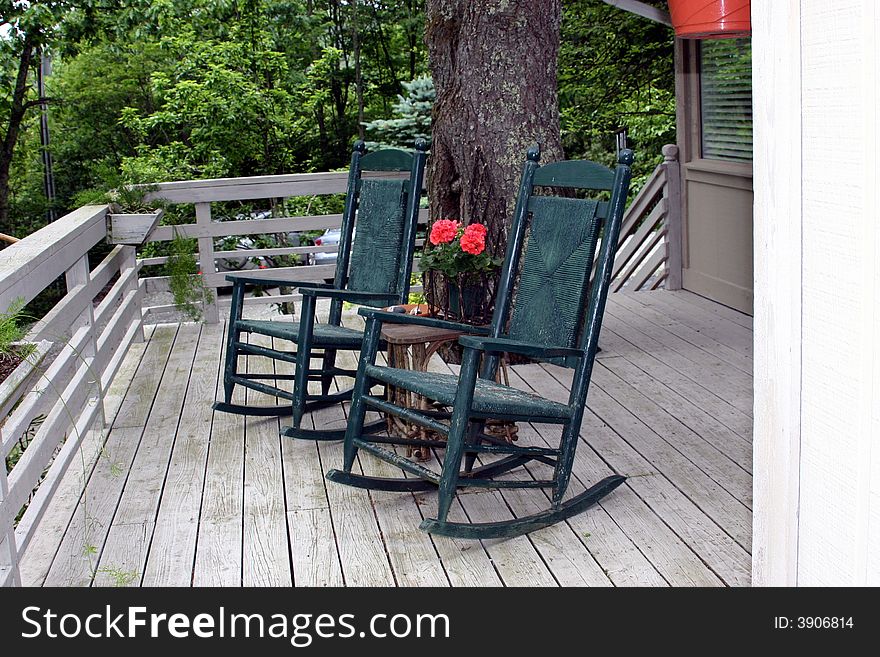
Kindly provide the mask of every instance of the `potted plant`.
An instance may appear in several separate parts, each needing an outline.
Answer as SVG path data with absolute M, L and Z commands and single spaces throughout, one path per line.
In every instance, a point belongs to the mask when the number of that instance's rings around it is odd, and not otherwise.
M 696 39 L 748 37 L 751 33 L 750 14 L 750 0 L 667 0 L 676 37 Z
M 147 201 L 147 195 L 156 189 L 156 185 L 125 185 L 106 193 L 106 200 L 111 206 L 111 210 L 108 216 L 108 241 L 112 244 L 141 245 L 158 224 L 164 213 L 164 209 L 157 207 L 156 201 Z
M 428 240 L 431 246 L 424 251 L 420 261 L 427 304 L 431 313 L 456 321 L 477 325 L 488 323 L 491 319 L 492 307 L 485 300 L 493 295 L 501 260 L 488 255 L 485 242 L 487 227 L 477 222 L 464 226 L 455 220 L 441 219 L 433 223 Z

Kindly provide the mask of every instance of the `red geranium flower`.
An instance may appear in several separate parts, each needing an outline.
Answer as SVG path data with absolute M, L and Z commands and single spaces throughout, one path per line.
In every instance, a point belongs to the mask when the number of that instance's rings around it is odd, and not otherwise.
M 436 245 L 448 243 L 454 240 L 457 235 L 460 226 L 459 222 L 451 220 L 441 219 L 436 221 L 433 225 L 430 233 L 429 240 L 432 244 Z
M 485 239 L 487 232 L 487 228 L 480 223 L 471 224 L 466 227 L 460 240 L 462 250 L 473 255 L 480 255 L 485 249 Z

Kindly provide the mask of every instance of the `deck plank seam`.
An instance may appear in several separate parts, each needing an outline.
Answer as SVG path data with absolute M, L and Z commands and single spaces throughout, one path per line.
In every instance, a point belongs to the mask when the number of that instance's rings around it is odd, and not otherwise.
M 207 441 L 204 464 L 202 471 L 202 481 L 199 496 L 199 506 L 196 521 L 195 538 L 193 546 L 193 553 L 190 568 L 190 587 L 194 587 L 195 581 L 196 563 L 202 523 L 202 518 L 204 507 L 204 494 L 206 485 L 214 424 L 217 411 L 212 411 L 210 425 L 207 430 Z M 221 338 L 221 348 L 216 370 L 215 385 L 215 399 L 219 391 L 226 350 L 226 340 Z M 226 329 L 226 322 L 221 319 L 221 335 L 225 335 Z
M 628 339 L 622 336 L 612 329 L 605 327 L 603 333 L 612 333 L 617 339 L 626 343 L 635 350 L 647 357 L 656 361 L 673 372 L 678 376 L 682 377 L 695 386 L 701 389 L 705 394 L 715 398 L 715 400 L 730 408 L 734 412 L 748 418 L 749 421 L 754 421 L 752 417 L 746 414 L 739 408 L 713 390 L 709 388 L 703 383 L 695 379 L 686 373 L 682 372 L 674 366 L 657 357 L 657 355 L 646 351 Z M 647 371 L 626 354 L 622 353 L 618 356 L 625 359 L 648 376 L 657 379 L 651 373 Z M 732 431 L 745 438 L 736 428 L 730 426 L 721 418 L 716 416 L 717 420 L 726 426 Z M 664 385 L 669 386 L 661 381 Z

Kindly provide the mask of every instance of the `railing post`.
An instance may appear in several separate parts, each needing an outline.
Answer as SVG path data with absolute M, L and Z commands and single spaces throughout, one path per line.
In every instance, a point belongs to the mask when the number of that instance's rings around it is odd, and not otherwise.
M 8 574 L 4 577 L 0 577 L 0 581 L 5 581 L 7 585 L 16 586 L 21 586 L 18 562 L 18 555 L 15 536 L 14 526 L 11 521 L 7 527 L 0 527 L 0 544 L 5 540 L 5 546 L 0 549 L 0 570 L 7 570 Z M 5 463 L 0 468 L 0 505 L 7 499 L 8 493 L 7 473 Z M 13 517 L 11 510 L 8 516 Z
M 203 235 L 198 237 L 199 259 L 201 272 L 205 276 L 216 273 L 213 238 L 210 234 L 211 220 L 211 206 L 209 202 L 195 203 L 196 223 Z M 203 303 L 203 314 L 205 322 L 211 324 L 219 323 L 219 312 L 216 300 L 216 287 L 213 300 L 208 304 L 206 299 Z
M 135 291 L 137 302 L 137 319 L 139 330 L 132 340 L 138 342 L 143 342 L 144 338 L 143 327 L 143 306 L 144 290 L 140 283 L 139 277 L 135 274 L 127 287 L 127 291 Z M 122 253 L 122 261 L 120 265 L 120 276 L 126 275 L 133 269 L 138 269 L 136 247 L 132 246 L 124 246 Z
M 667 205 L 667 233 L 666 237 L 667 267 L 667 274 L 665 285 L 666 290 L 682 290 L 682 272 L 683 264 L 682 241 L 683 236 L 682 219 L 683 212 L 682 203 L 681 177 L 679 157 L 679 148 L 675 145 L 665 145 L 662 150 L 666 172 L 666 183 L 663 194 Z
M 73 329 L 80 326 L 88 326 L 88 339 L 79 355 L 88 366 L 92 368 L 97 352 L 97 335 L 95 331 L 94 306 L 91 300 L 87 300 L 84 309 L 71 325 Z M 73 264 L 64 274 L 68 292 L 78 285 L 88 286 L 91 280 L 91 272 L 87 252 Z M 103 403 L 104 394 L 100 372 L 94 372 L 96 390 L 101 413 L 102 425 L 106 421 Z
M 83 254 L 70 268 L 65 271 L 65 279 L 68 293 L 78 286 L 88 286 L 91 279 L 90 267 L 87 254 Z M 85 307 L 80 315 L 76 317 L 71 325 L 73 329 L 85 325 L 89 325 L 89 339 L 82 355 L 86 357 L 93 357 L 98 349 L 94 332 L 94 306 L 90 302 L 85 304 Z

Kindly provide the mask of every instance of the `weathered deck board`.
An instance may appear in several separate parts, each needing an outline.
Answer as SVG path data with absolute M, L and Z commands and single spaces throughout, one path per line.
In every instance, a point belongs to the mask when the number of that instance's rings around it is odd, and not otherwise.
M 625 432 L 633 423 L 631 418 L 622 423 L 616 416 L 600 417 L 592 411 L 584 416 L 581 429 L 581 436 L 597 455 L 615 471 L 629 477 L 627 486 L 648 504 L 662 522 L 693 552 L 728 584 L 744 584 L 748 581 L 751 559 L 747 550 L 722 529 L 718 519 L 703 509 L 683 491 L 661 473 L 668 465 L 651 461 L 631 445 L 624 437 L 641 444 Z M 567 389 L 542 366 L 528 365 L 521 368 L 525 380 L 548 394 L 557 385 L 560 394 Z M 692 564 L 686 556 L 680 556 L 671 537 L 657 542 L 656 536 L 664 536 L 663 530 L 644 533 L 646 542 L 640 544 L 648 552 L 669 553 L 672 563 L 681 564 L 681 558 Z M 618 504 L 617 490 L 614 495 L 603 500 L 603 505 L 611 514 L 614 507 L 627 512 L 627 518 L 619 523 L 634 520 L 629 516 L 636 507 Z M 576 460 L 588 457 L 584 450 L 578 449 Z M 660 568 L 665 564 L 649 557 L 654 565 Z M 641 532 L 644 526 L 639 522 L 632 527 Z M 689 578 L 690 567 L 682 573 Z M 589 478 L 594 481 L 605 473 Z M 680 581 L 669 580 L 675 585 L 681 585 Z M 576 472 L 588 465 L 576 466 Z M 588 397 L 588 407 L 592 408 L 592 402 Z M 587 459 L 590 466 L 594 459 Z
M 747 375 L 747 380 L 753 373 L 753 361 L 750 341 L 746 350 L 738 342 L 727 339 L 721 341 L 715 339 L 699 328 L 694 328 L 640 302 L 637 295 L 625 295 L 616 300 L 616 307 L 623 306 L 642 319 L 648 321 L 660 333 L 666 332 L 675 337 L 670 343 L 678 342 L 679 346 L 687 352 L 696 347 L 743 372 Z
M 724 395 L 729 403 L 744 413 L 750 416 L 752 412 L 752 401 L 751 378 L 748 374 L 721 361 L 713 355 L 693 346 L 669 332 L 662 329 L 656 330 L 635 314 L 619 306 L 615 305 L 606 316 L 606 326 L 632 343 L 638 344 L 683 374 L 691 378 L 719 396 Z
M 296 586 L 341 586 L 345 584 L 334 531 L 333 520 L 326 488 L 326 484 L 317 444 L 312 441 L 299 441 L 283 438 L 281 443 L 288 527 L 293 574 L 293 581 Z M 294 365 L 280 361 L 275 363 L 277 374 L 290 374 L 294 372 Z M 275 339 L 274 345 L 276 349 L 294 350 L 293 343 Z M 306 418 L 312 427 L 311 418 Z
M 659 383 L 663 384 L 712 415 L 717 420 L 745 439 L 750 440 L 752 427 L 751 417 L 732 405 L 729 401 L 673 368 L 659 358 L 657 353 L 642 349 L 639 344 L 627 340 L 608 327 L 603 327 L 600 343 L 606 351 L 599 355 L 599 360 L 616 355 L 622 356 Z
M 753 327 L 753 319 L 752 317 L 734 309 L 718 304 L 711 300 L 686 290 L 680 290 L 668 293 L 696 307 L 712 312 L 715 315 L 740 325 L 751 331 Z M 690 313 L 690 308 L 683 306 L 683 312 Z
M 704 527 L 709 536 L 724 545 L 739 547 L 685 496 L 663 477 L 657 474 L 654 466 L 633 449 L 608 425 L 591 412 L 585 415 L 580 432 L 586 444 L 581 444 L 576 452 L 574 471 L 585 486 L 615 472 L 629 477 L 627 484 L 602 500 L 601 505 L 665 579 L 673 586 L 705 586 L 720 585 L 720 580 L 705 564 L 706 560 L 701 551 L 708 552 L 704 546 L 692 546 L 682 533 L 686 526 Z M 537 391 L 547 394 L 567 389 L 541 366 L 529 365 L 516 368 L 524 380 Z
M 157 390 L 177 332 L 177 326 L 160 326 L 155 329 L 113 424 L 102 454 L 72 517 L 45 581 L 49 586 L 87 586 L 91 584 L 100 555 L 139 442 L 142 437 Z
M 652 400 L 666 412 L 725 454 L 747 472 L 751 472 L 752 446 L 750 442 L 720 422 L 709 413 L 666 385 L 657 381 L 623 357 L 610 356 L 601 359 L 597 367 L 607 369 Z
M 88 539 L 84 538 L 82 505 L 75 484 L 50 509 L 41 527 L 57 536 L 38 535 L 24 564 L 28 583 L 89 585 L 98 564 L 97 584 L 187 585 L 406 586 L 709 586 L 749 584 L 750 569 L 751 415 L 749 319 L 689 293 L 654 292 L 612 296 L 577 454 L 569 496 L 614 471 L 630 476 L 627 483 L 590 510 L 555 526 L 515 540 L 474 542 L 427 536 L 417 529 L 422 518 L 435 515 L 436 495 L 369 492 L 326 482 L 324 472 L 341 464 L 341 443 L 290 440 L 277 434 L 287 419 L 250 418 L 211 412 L 210 401 L 222 392 L 220 359 L 223 349 L 224 326 L 159 326 L 145 345 L 133 347 L 111 391 L 119 410 L 87 489 Z M 452 518 L 478 522 L 531 514 L 550 504 L 543 490 L 466 492 L 453 507 Z M 511 385 L 565 399 L 570 371 L 542 364 L 513 367 Z M 536 424 L 520 426 L 520 444 L 549 445 L 558 442 L 558 426 Z M 337 406 L 312 413 L 305 421 L 318 428 L 345 427 L 347 407 Z M 355 470 L 392 477 L 396 470 L 362 452 Z M 292 366 L 254 357 L 241 359 L 250 371 L 289 373 Z M 537 464 L 510 476 L 544 478 L 548 467 Z M 440 361 L 433 361 L 434 371 L 456 371 Z M 252 401 L 278 403 L 271 397 L 253 394 Z M 95 545 L 91 564 L 84 545 Z M 346 323 L 356 327 L 361 319 L 353 314 Z M 349 386 L 351 380 L 339 379 L 336 388 Z M 428 465 L 437 468 L 438 449 Z M 354 364 L 349 353 L 341 364 Z
M 202 492 L 197 541 L 192 572 L 192 581 L 194 586 L 237 586 L 241 584 L 242 568 L 242 508 L 244 473 L 244 420 L 242 416 L 222 414 L 214 412 Z M 232 399 L 233 403 L 241 404 L 245 401 L 244 389 L 237 386 Z M 218 383 L 218 398 L 222 398 L 222 383 Z
M 603 571 L 615 586 L 667 586 L 666 581 L 619 526 L 600 503 L 587 512 L 569 519 L 567 523 L 584 544 Z M 520 424 L 520 436 L 530 444 L 554 447 L 558 445 L 560 433 L 558 425 L 536 424 Z M 613 473 L 600 461 L 596 459 L 595 468 L 577 467 L 569 487 L 569 495 L 578 495 L 596 480 Z M 528 391 L 533 390 L 515 367 L 510 376 L 510 385 Z M 551 473 L 550 466 L 535 463 L 528 467 L 533 476 L 548 478 Z M 579 465 L 583 463 L 584 456 L 582 447 L 577 457 Z M 596 479 L 586 480 L 587 475 L 596 472 Z
M 103 549 L 101 553 L 94 585 L 104 586 L 119 582 L 122 575 L 127 583 L 136 584 L 141 582 L 158 509 L 161 502 L 166 473 L 184 404 L 189 375 L 192 368 L 201 327 L 194 324 L 185 324 L 180 326 L 160 383 L 151 411 L 131 467 Z
M 679 420 L 668 413 L 654 401 L 605 368 L 600 364 L 593 372 L 593 385 L 600 389 L 635 416 L 645 425 L 749 509 L 751 508 L 752 481 L 751 475 L 738 464 Z
M 213 414 L 211 407 L 217 391 L 217 373 L 223 351 L 224 334 L 220 325 L 204 325 L 202 329 L 187 388 L 184 410 L 179 423 L 162 495 L 162 503 L 156 516 L 154 532 L 142 581 L 142 586 L 189 586 L 192 581 L 191 569 L 180 568 L 180 563 L 192 563 L 195 552 L 207 455 L 209 447 Z
M 710 325 L 714 328 L 710 333 L 720 333 L 722 341 L 729 343 L 735 340 L 748 353 L 752 354 L 752 319 L 748 316 L 699 296 L 685 291 L 663 293 L 650 303 L 674 316 L 679 317 L 682 322 L 695 327 Z M 634 295 L 638 301 L 644 298 L 640 295 Z M 694 305 L 699 309 L 694 313 Z
M 288 537 L 284 490 L 279 419 L 275 417 L 247 417 L 245 425 L 245 467 L 243 521 L 243 585 L 248 586 L 291 586 L 293 581 L 287 543 Z M 274 374 L 274 363 L 268 359 L 248 356 L 247 372 L 257 374 Z M 281 401 L 265 394 L 247 390 L 247 404 L 274 405 Z M 271 346 L 271 338 L 253 335 L 249 341 L 260 346 Z

